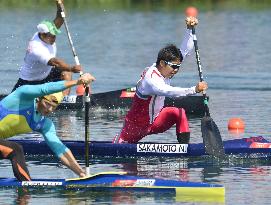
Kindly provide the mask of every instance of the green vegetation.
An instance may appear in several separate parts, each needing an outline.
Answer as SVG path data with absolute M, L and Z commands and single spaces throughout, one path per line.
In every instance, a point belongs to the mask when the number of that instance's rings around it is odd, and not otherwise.
M 171 11 L 183 9 L 188 6 L 191 5 L 198 7 L 202 11 L 218 10 L 229 9 L 237 9 L 254 10 L 271 9 L 271 0 L 64 0 L 66 8 L 73 8 L 83 10 L 87 9 L 100 10 L 143 10 L 147 11 L 152 10 L 158 10 Z M 54 5 L 54 0 L 0 0 L 0 9 L 30 9 L 41 8 L 45 9 L 50 8 Z

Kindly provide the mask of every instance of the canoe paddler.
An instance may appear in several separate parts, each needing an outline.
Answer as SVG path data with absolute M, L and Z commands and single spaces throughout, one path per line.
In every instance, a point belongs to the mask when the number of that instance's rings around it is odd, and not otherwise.
M 61 80 L 72 80 L 72 73 L 78 73 L 83 70 L 80 65 L 70 65 L 60 58 L 56 57 L 57 49 L 55 41 L 56 41 L 56 36 L 61 33 L 60 28 L 64 21 L 61 15 L 61 9 L 59 5 L 56 0 L 57 9 L 56 18 L 52 21 L 48 20 L 44 20 L 40 22 L 37 26 L 37 31 L 34 35 L 29 42 L 24 59 L 24 61 L 20 68 L 19 74 L 19 78 L 17 82 L 12 91 L 21 86 L 27 84 L 33 85 L 34 84 L 41 84 L 43 83 Z M 69 94 L 69 89 L 64 92 L 65 95 Z
M 165 97 L 175 97 L 192 95 L 206 90 L 208 86 L 206 82 L 200 82 L 195 86 L 188 88 L 174 87 L 170 85 L 170 80 L 181 68 L 182 61 L 187 57 L 194 46 L 193 44 L 192 27 L 198 25 L 198 20 L 194 17 L 187 17 L 186 20 L 187 29 L 185 33 L 183 41 L 179 50 L 175 45 L 171 44 L 167 45 L 159 51 L 156 63 L 145 69 L 142 74 L 140 79 L 137 84 L 134 98 L 131 107 L 126 116 L 121 132 L 113 138 L 113 143 L 136 143 L 146 136 L 153 134 L 162 133 L 169 129 L 174 125 L 176 125 L 176 134 L 178 142 L 182 144 L 188 144 L 190 139 L 190 133 L 189 126 L 185 111 L 184 109 L 175 107 L 164 107 L 164 103 Z
M 54 124 L 50 119 L 46 117 L 49 114 L 54 111 L 63 98 L 62 91 L 76 85 L 89 84 L 96 79 L 88 73 L 86 73 L 77 80 L 51 82 L 37 85 L 24 85 L 16 89 L 16 90 L 0 101 L 0 158 L 5 159 L 10 159 L 12 163 L 14 174 L 18 180 L 31 180 L 25 162 L 22 147 L 15 143 L 7 141 L 4 139 L 20 134 L 29 133 L 34 131 L 42 134 L 47 144 L 54 153 L 61 161 L 65 165 L 73 171 L 80 177 L 84 177 L 85 173 L 75 159 L 72 153 L 60 140 L 57 135 Z

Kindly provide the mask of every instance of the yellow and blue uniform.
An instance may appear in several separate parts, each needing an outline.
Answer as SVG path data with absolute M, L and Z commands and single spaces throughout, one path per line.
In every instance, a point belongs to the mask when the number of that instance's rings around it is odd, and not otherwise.
M 43 116 L 37 112 L 36 105 L 36 99 L 40 97 L 61 91 L 66 89 L 64 81 L 60 81 L 56 82 L 52 82 L 38 85 L 25 85 L 18 88 L 13 92 L 3 99 L 0 103 L 0 138 L 4 139 L 20 134 L 32 132 L 34 131 L 42 134 L 47 144 L 54 153 L 59 157 L 69 150 L 60 140 L 57 136 L 54 124 L 50 119 Z

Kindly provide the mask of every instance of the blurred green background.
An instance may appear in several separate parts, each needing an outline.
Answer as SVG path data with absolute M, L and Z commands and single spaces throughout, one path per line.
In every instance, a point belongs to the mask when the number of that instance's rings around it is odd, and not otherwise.
M 172 11 L 172 9 L 181 9 L 191 5 L 198 7 L 202 11 L 206 10 L 231 9 L 235 9 L 256 10 L 260 9 L 261 10 L 265 8 L 267 9 L 271 7 L 271 0 L 259 0 L 261 1 L 253 0 L 202 0 L 204 1 L 196 0 L 65 0 L 64 2 L 66 7 L 78 8 L 83 10 L 92 8 L 93 9 L 101 9 L 120 10 L 124 9 L 135 10 L 139 9 L 142 10 L 146 10 L 146 11 L 155 9 L 166 11 Z M 54 6 L 54 0 L 0 0 L 0 9 L 11 8 L 32 8 L 38 5 L 39 7 L 42 6 L 46 8 Z

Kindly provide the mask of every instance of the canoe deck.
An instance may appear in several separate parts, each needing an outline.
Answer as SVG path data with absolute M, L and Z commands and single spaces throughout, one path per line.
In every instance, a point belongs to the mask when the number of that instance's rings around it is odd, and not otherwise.
M 108 141 L 91 141 L 89 150 L 91 155 L 96 156 L 109 156 L 124 157 L 122 156 L 131 157 L 152 156 L 175 157 L 185 157 L 202 156 L 206 155 L 203 143 L 192 143 L 188 145 L 184 145 L 171 143 L 165 143 L 147 142 L 135 144 L 131 144 L 127 143 L 123 144 L 113 144 Z M 226 155 L 236 154 L 245 154 L 247 155 L 260 153 L 266 155 L 271 154 L 271 143 L 261 136 L 247 138 L 237 139 L 223 141 Z M 26 154 L 40 155 L 44 155 L 53 154 L 45 142 L 46 141 L 28 140 L 12 140 L 22 145 Z M 84 141 L 65 141 L 64 139 L 63 143 L 72 151 L 75 156 L 84 156 L 85 152 L 85 145 Z
M 208 198 L 208 201 L 218 201 L 223 202 L 225 199 L 225 190 L 224 186 L 217 184 L 213 184 L 198 182 L 180 181 L 174 180 L 170 180 L 155 178 L 149 178 L 137 176 L 128 175 L 124 172 L 103 172 L 87 177 L 83 178 L 65 179 L 32 179 L 32 181 L 24 181 L 22 182 L 18 181 L 14 178 L 0 178 L 0 187 L 13 187 L 36 188 L 55 188 L 53 189 L 60 188 L 82 190 L 89 189 L 93 191 L 127 191 L 150 192 L 171 194 L 173 196 L 177 199 L 182 199 L 182 197 L 192 197 L 195 202 L 195 200 L 206 201 Z

